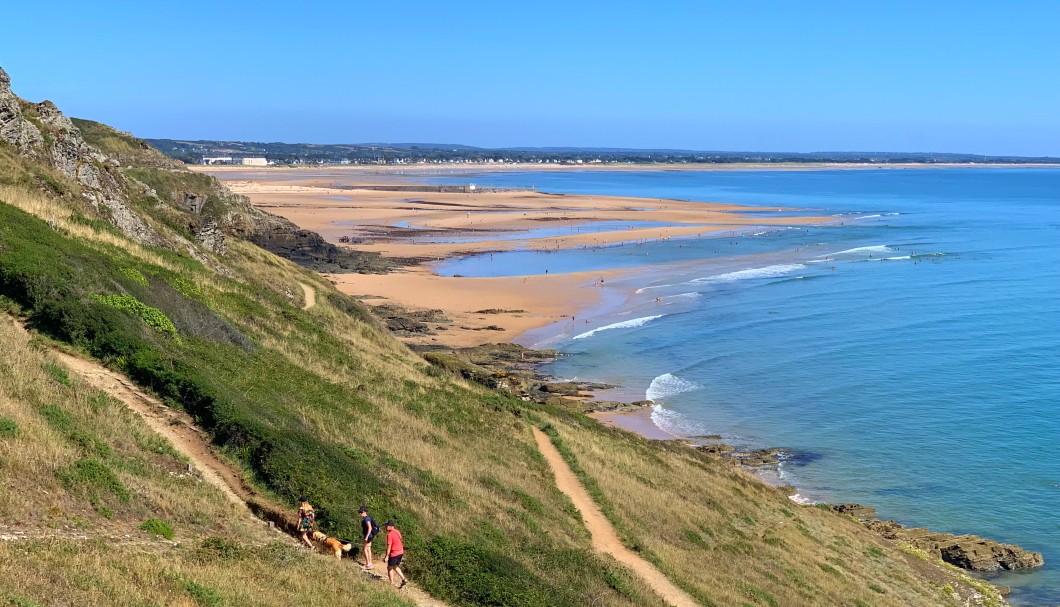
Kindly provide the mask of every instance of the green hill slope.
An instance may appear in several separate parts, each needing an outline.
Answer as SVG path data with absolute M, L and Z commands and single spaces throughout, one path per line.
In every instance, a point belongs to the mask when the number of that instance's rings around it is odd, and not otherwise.
M 511 606 L 660 605 L 664 603 L 617 562 L 594 551 L 579 514 L 558 488 L 532 437 L 531 426 L 545 424 L 626 541 L 704 605 L 959 605 L 983 588 L 980 600 L 999 601 L 988 586 L 973 585 L 954 571 L 919 560 L 836 514 L 794 504 L 727 463 L 690 449 L 603 429 L 582 415 L 526 402 L 466 382 L 428 364 L 387 334 L 360 303 L 337 292 L 315 274 L 242 238 L 271 222 L 219 186 L 152 158 L 155 153 L 96 123 L 68 126 L 46 110 L 36 137 L 26 128 L 0 127 L 0 302 L 40 335 L 102 361 L 192 416 L 217 448 L 267 500 L 293 508 L 297 495 L 310 495 L 326 534 L 354 537 L 359 527 L 356 507 L 366 503 L 376 517 L 397 519 L 409 549 L 406 573 L 425 590 L 450 604 Z M 191 604 L 337 604 L 387 604 L 398 599 L 353 579 L 349 564 L 324 564 L 267 541 L 268 532 L 236 515 L 217 492 L 180 478 L 181 461 L 126 411 L 54 370 L 40 345 L 4 330 L 5 368 L 0 390 L 0 509 L 8 526 L 82 531 L 92 539 L 2 544 L 19 601 L 97 604 L 171 603 L 178 594 Z M 165 520 L 184 541 L 180 546 L 144 546 L 111 540 L 110 528 L 137 538 L 139 524 L 150 518 Z M 65 598 L 54 602 L 31 580 L 52 579 Z M 300 282 L 316 289 L 316 306 L 304 310 Z M 153 583 L 139 595 L 136 580 Z

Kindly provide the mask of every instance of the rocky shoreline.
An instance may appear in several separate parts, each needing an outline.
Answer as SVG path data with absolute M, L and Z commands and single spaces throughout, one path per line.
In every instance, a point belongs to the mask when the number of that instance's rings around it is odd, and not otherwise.
M 959 535 L 935 532 L 922 528 L 907 528 L 892 520 L 880 520 L 874 508 L 856 504 L 841 504 L 828 506 L 835 512 L 850 516 L 869 529 L 878 533 L 887 539 L 901 541 L 962 569 L 979 572 L 1013 571 L 1039 568 L 1045 564 L 1041 553 L 1029 551 L 1012 544 L 1004 544 L 974 535 Z

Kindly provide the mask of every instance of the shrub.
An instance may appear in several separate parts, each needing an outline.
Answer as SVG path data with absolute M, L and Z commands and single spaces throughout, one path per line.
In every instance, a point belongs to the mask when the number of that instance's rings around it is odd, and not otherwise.
M 423 549 L 422 567 L 418 567 L 422 586 L 434 595 L 454 604 L 505 607 L 516 607 L 553 606 L 559 602 L 547 590 L 544 581 L 525 568 L 522 564 L 502 554 L 479 545 L 444 536 L 439 536 L 430 540 Z
M 87 494 L 91 503 L 98 508 L 101 500 L 101 492 L 109 493 L 123 503 L 130 501 L 131 495 L 109 467 L 100 460 L 92 458 L 86 458 L 77 461 L 56 473 L 57 478 L 69 489 L 79 490 Z
M 172 540 L 174 536 L 173 528 L 167 523 L 156 518 L 152 518 L 143 522 L 139 527 L 142 530 L 150 534 L 160 536 L 168 540 Z
M 43 607 L 40 603 L 9 593 L 4 593 L 3 598 L 15 607 Z
M 148 306 L 131 295 L 123 294 L 94 295 L 93 297 L 96 301 L 119 309 L 129 311 L 136 315 L 147 324 L 162 333 L 175 336 L 177 331 L 171 320 L 160 309 Z
M 120 268 L 120 273 L 134 282 L 144 287 L 148 287 L 148 281 L 139 271 L 133 268 Z
M 13 420 L 4 417 L 0 417 L 0 438 L 15 438 L 19 436 L 20 432 L 18 424 Z
M 210 537 L 203 540 L 201 545 L 196 552 L 196 557 L 201 561 L 205 562 L 218 561 L 237 561 L 248 557 L 250 553 L 246 548 L 235 542 L 221 537 Z
M 190 596 L 200 605 L 204 607 L 219 607 L 225 604 L 224 597 L 217 591 L 213 589 L 199 584 L 190 580 L 183 580 L 183 586 Z
M 46 363 L 44 366 L 46 372 L 52 379 L 63 386 L 70 387 L 72 383 L 65 368 L 54 363 Z

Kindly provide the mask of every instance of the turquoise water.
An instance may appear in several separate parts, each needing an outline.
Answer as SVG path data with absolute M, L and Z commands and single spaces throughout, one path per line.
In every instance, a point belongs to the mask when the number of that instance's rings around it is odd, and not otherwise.
M 595 172 L 517 173 L 474 176 L 477 185 L 524 186 L 532 183 L 543 191 L 675 198 L 815 209 L 845 224 L 786 230 L 758 230 L 721 236 L 552 253 L 513 252 L 448 261 L 438 271 L 468 275 L 508 275 L 650 265 L 612 291 L 612 295 L 640 290 L 584 321 L 555 325 L 531 338 L 573 354 L 548 368 L 553 375 L 621 384 L 627 395 L 657 400 L 656 423 L 678 434 L 721 433 L 738 445 L 787 447 L 792 455 L 779 471 L 806 499 L 873 504 L 882 517 L 942 531 L 975 533 L 1043 552 L 1048 565 L 1037 573 L 1001 575 L 997 582 L 1014 586 L 1013 604 L 1042 605 L 1060 602 L 1060 397 L 1060 169 L 911 169 L 907 170 L 696 172 Z

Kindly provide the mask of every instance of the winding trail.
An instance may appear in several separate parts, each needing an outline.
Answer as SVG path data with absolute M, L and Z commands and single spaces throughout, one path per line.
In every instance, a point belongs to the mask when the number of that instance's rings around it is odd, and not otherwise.
M 178 452 L 185 455 L 204 480 L 218 489 L 232 502 L 247 509 L 247 501 L 255 497 L 255 492 L 245 485 L 237 471 L 220 459 L 209 445 L 209 439 L 203 431 L 194 426 L 190 416 L 166 406 L 158 399 L 142 390 L 126 377 L 95 362 L 84 359 L 53 349 L 53 355 L 88 383 L 126 405 L 143 419 L 152 430 L 169 441 Z
M 190 416 L 183 412 L 168 407 L 157 398 L 141 389 L 125 376 L 109 369 L 94 361 L 75 356 L 51 347 L 51 353 L 65 366 L 86 382 L 126 405 L 143 419 L 151 429 L 169 441 L 173 447 L 190 461 L 189 469 L 198 473 L 202 479 L 220 490 L 230 501 L 246 511 L 247 516 L 259 521 L 263 519 L 275 523 L 281 535 L 300 545 L 294 536 L 279 530 L 293 528 L 292 516 L 282 508 L 267 502 L 255 490 L 244 483 L 239 469 L 221 459 L 213 449 L 207 433 L 195 426 Z M 418 607 L 449 607 L 446 603 L 434 598 L 410 582 L 404 589 L 395 592 L 411 601 Z M 46 535 L 10 529 L 5 526 L 0 528 L 0 541 L 16 541 L 30 539 L 44 539 Z M 300 282 L 306 291 L 306 309 L 315 305 L 315 289 Z M 385 571 L 361 571 L 365 577 L 386 582 Z M 137 542 L 127 537 L 116 540 L 108 535 L 106 540 L 124 544 L 132 544 Z M 95 537 L 84 533 L 84 538 L 77 535 L 64 534 L 63 539 L 89 539 Z M 29 333 L 22 324 L 9 316 L 12 323 L 22 331 Z M 139 542 L 145 545 L 153 545 L 159 542 Z M 321 555 L 332 561 L 334 556 Z
M 593 547 L 598 551 L 609 554 L 636 574 L 648 586 L 656 592 L 669 604 L 675 607 L 701 607 L 693 598 L 674 584 L 653 565 L 633 552 L 622 543 L 614 527 L 606 518 L 599 507 L 576 477 L 559 452 L 545 433 L 536 427 L 532 427 L 534 437 L 540 452 L 553 471 L 558 489 L 570 498 L 576 508 L 581 512 L 584 523 L 590 534 Z
M 316 305 L 316 291 L 314 287 L 305 283 L 298 282 L 304 293 L 304 301 L 303 310 L 308 310 L 312 308 Z

